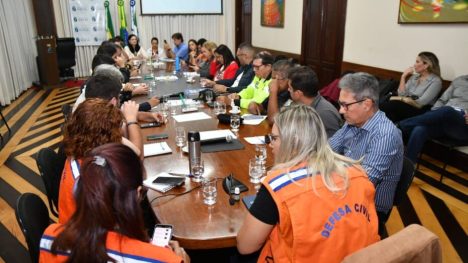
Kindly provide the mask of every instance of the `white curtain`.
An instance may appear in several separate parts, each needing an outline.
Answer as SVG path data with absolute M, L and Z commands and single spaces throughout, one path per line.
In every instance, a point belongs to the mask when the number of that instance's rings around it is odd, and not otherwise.
M 0 0 L 0 60 L 3 64 L 0 68 L 0 103 L 3 105 L 9 104 L 25 90 L 31 86 L 33 81 L 38 80 L 38 75 L 36 61 L 37 51 L 34 38 L 36 34 L 33 10 L 31 0 Z
M 231 0 L 223 0 L 223 15 L 188 15 L 140 16 L 140 1 L 136 1 L 137 18 L 137 22 L 140 33 L 140 45 L 145 48 L 149 48 L 151 37 L 156 36 L 160 41 L 161 46 L 164 39 L 171 41 L 172 33 L 179 32 L 183 33 L 185 43 L 191 38 L 198 39 L 202 37 L 220 44 L 226 44 L 235 53 L 234 47 L 235 43 L 235 1 Z M 61 37 L 73 37 L 70 19 L 69 0 L 53 0 L 58 36 Z M 77 46 L 75 75 L 80 77 L 85 76 L 89 76 L 90 72 L 92 59 L 97 50 L 97 46 Z M 114 28 L 114 32 L 118 35 L 120 26 L 117 5 L 115 0 L 110 0 L 110 9 Z M 131 26 L 129 0 L 125 0 L 125 8 L 127 19 L 127 29 L 130 33 Z

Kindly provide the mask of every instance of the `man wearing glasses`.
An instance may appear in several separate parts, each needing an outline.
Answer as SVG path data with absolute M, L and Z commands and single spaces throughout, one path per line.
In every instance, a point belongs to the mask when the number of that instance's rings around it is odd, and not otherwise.
M 271 80 L 272 65 L 274 62 L 274 57 L 267 52 L 264 51 L 257 54 L 254 59 L 252 65 L 255 75 L 252 82 L 244 89 L 238 93 L 233 93 L 228 96 L 229 97 L 223 96 L 218 97 L 218 100 L 223 101 L 227 104 L 231 104 L 231 101 L 234 100 L 235 105 L 247 109 L 252 101 L 260 105 L 269 95 L 269 84 Z M 262 113 L 258 112 L 256 113 L 259 115 Z
M 360 72 L 346 75 L 339 81 L 340 94 L 339 98 L 340 112 L 344 117 L 346 121 L 345 125 L 339 130 L 335 134 L 329 141 L 331 147 L 336 152 L 356 160 L 363 159 L 361 164 L 366 171 L 370 180 L 374 185 L 376 189 L 375 200 L 376 207 L 379 219 L 379 234 L 383 233 L 384 227 L 384 223 L 382 219 L 389 213 L 392 208 L 395 191 L 400 177 L 403 161 L 403 145 L 401 133 L 393 123 L 378 108 L 379 95 L 378 86 L 378 81 L 370 74 Z

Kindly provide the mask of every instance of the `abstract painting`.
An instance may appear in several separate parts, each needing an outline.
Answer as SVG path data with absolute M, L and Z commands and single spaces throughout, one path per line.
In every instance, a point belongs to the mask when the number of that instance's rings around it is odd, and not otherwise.
M 468 23 L 468 0 L 400 0 L 398 23 L 402 24 L 403 23 Z
M 262 26 L 271 27 L 284 27 L 284 16 L 285 0 L 261 0 L 261 24 Z

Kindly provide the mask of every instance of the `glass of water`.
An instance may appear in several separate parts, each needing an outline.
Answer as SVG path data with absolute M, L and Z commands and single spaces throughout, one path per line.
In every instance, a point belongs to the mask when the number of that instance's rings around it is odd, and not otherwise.
M 193 178 L 192 176 L 192 181 L 195 182 L 201 182 L 204 171 L 204 163 L 200 156 L 195 158 L 191 159 L 191 165 L 192 163 L 191 171 Z
M 226 105 L 225 103 L 221 101 L 220 103 L 219 101 L 219 114 L 225 114 L 226 112 Z
M 234 114 L 233 113 L 230 117 L 230 125 L 231 129 L 233 132 L 237 132 L 239 130 L 240 122 L 240 115 Z
M 180 112 L 180 108 L 182 108 L 178 105 L 172 105 L 171 104 L 170 109 L 171 116 L 175 116 L 176 115 Z
M 255 157 L 260 163 L 264 165 L 266 162 L 267 156 L 267 152 L 266 145 L 262 144 L 259 144 L 255 146 Z
M 203 179 L 202 184 L 203 200 L 204 204 L 209 205 L 213 205 L 216 203 L 217 197 L 217 182 L 216 178 L 205 178 L 207 179 Z
M 176 127 L 175 132 L 176 132 L 175 137 L 175 142 L 177 146 L 181 148 L 185 146 L 186 142 L 186 132 L 184 127 Z
M 160 110 L 161 114 L 164 118 L 164 122 L 166 122 L 169 112 L 168 103 L 163 103 L 161 104 L 160 105 Z
M 257 184 L 261 182 L 260 180 L 263 174 L 263 171 L 261 162 L 256 158 L 252 158 L 249 162 L 249 170 L 250 182 Z

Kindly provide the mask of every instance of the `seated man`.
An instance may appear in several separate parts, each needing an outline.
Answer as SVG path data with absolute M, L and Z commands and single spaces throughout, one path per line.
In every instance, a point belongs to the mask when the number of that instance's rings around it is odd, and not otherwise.
M 274 57 L 266 52 L 261 52 L 256 55 L 253 64 L 253 69 L 255 73 L 255 76 L 252 82 L 244 89 L 238 93 L 233 93 L 228 96 L 229 97 L 223 96 L 218 97 L 218 100 L 223 101 L 227 104 L 231 104 L 231 100 L 234 100 L 235 105 L 245 109 L 247 109 L 252 101 L 258 104 L 262 103 L 269 95 L 269 88 L 268 86 L 271 80 L 272 65 L 274 62 Z M 260 115 L 260 112 L 255 113 Z
M 415 163 L 427 139 L 446 137 L 457 140 L 463 141 L 468 140 L 468 75 L 464 75 L 453 80 L 450 86 L 436 102 L 431 110 L 421 115 L 403 120 L 399 124 L 405 138 L 407 138 L 406 156 Z
M 346 121 L 345 125 L 339 130 L 329 140 L 330 145 L 335 152 L 346 156 L 356 160 L 362 159 L 362 166 L 366 171 L 370 181 L 373 183 L 376 189 L 375 200 L 376 208 L 379 218 L 379 234 L 383 230 L 384 224 L 383 220 L 392 208 L 395 191 L 401 174 L 403 161 L 403 144 L 400 131 L 396 127 L 378 108 L 379 97 L 378 82 L 373 76 L 367 73 L 360 72 L 346 75 L 339 81 L 340 95 L 339 100 L 340 108 L 340 112 L 344 117 Z
M 289 88 L 290 96 L 293 102 L 302 104 L 309 105 L 317 111 L 323 122 L 325 127 L 328 138 L 329 138 L 340 128 L 342 121 L 341 117 L 335 107 L 320 95 L 318 91 L 319 90 L 318 85 L 319 85 L 317 77 L 314 71 L 310 68 L 306 66 L 299 67 L 296 67 L 291 69 L 288 74 L 289 82 Z
M 255 75 L 252 66 L 252 62 L 255 54 L 255 50 L 250 44 L 246 43 L 241 43 L 237 51 L 236 55 L 240 63 L 241 67 L 237 71 L 234 78 L 230 79 L 224 79 L 216 81 L 207 80 L 206 86 L 212 86 L 214 90 L 219 93 L 227 92 L 234 93 L 238 93 L 249 85 L 252 81 Z
M 188 56 L 189 52 L 188 51 L 188 47 L 184 42 L 183 37 L 181 33 L 175 33 L 172 35 L 172 39 L 174 43 L 174 47 L 172 50 L 167 42 L 164 43 L 164 49 L 166 50 L 166 54 L 168 58 L 174 58 L 178 57 L 182 60 L 184 61 L 188 60 Z

